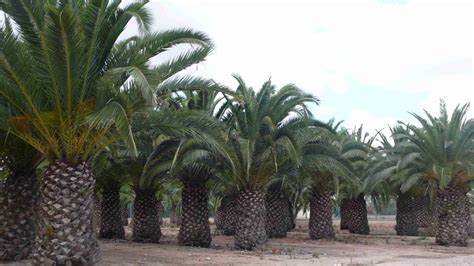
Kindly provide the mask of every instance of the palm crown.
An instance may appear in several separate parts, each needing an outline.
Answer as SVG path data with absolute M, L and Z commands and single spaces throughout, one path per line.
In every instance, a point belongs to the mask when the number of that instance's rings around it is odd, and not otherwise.
M 306 103 L 319 103 L 318 98 L 302 92 L 299 88 L 291 84 L 284 86 L 278 92 L 273 84 L 269 81 L 264 84 L 257 94 L 252 88 L 247 87 L 243 80 L 238 76 L 234 76 L 239 84 L 237 91 L 238 98 L 232 99 L 226 98 L 226 115 L 223 121 L 228 124 L 230 143 L 237 157 L 238 181 L 241 187 L 253 189 L 261 189 L 278 168 L 279 163 L 285 158 L 280 155 L 285 154 L 295 161 L 299 160 L 296 142 L 293 133 L 295 129 L 304 125 L 304 121 L 311 116 Z

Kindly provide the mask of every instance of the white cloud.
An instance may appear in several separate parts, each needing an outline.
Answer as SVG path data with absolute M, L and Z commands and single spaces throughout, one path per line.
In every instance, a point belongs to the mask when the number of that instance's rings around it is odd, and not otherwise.
M 381 130 L 381 132 L 387 136 L 390 136 L 390 132 L 389 127 L 393 126 L 397 121 L 396 119 L 389 117 L 381 116 L 373 114 L 361 109 L 353 109 L 349 114 L 347 119 L 344 125 L 346 128 L 351 129 L 357 128 L 363 125 L 364 130 L 368 132 L 371 136 L 375 135 L 377 131 Z
M 161 29 L 180 27 L 191 27 L 208 33 L 216 43 L 216 51 L 195 73 L 213 78 L 228 85 L 235 84 L 230 75 L 235 72 L 241 74 L 248 84 L 257 88 L 271 76 L 273 81 L 279 85 L 291 82 L 316 95 L 332 93 L 344 96 L 353 81 L 375 88 L 400 92 L 400 109 L 400 115 L 408 110 L 401 99 L 412 96 L 413 91 L 428 95 L 414 111 L 418 112 L 424 107 L 436 113 L 440 96 L 451 105 L 460 102 L 473 101 L 472 60 L 473 4 L 469 1 L 458 2 L 450 1 L 407 1 L 396 0 L 348 2 L 344 1 L 229 1 L 189 0 L 184 1 L 151 1 L 150 6 L 156 19 L 154 28 Z M 371 112 L 356 109 L 346 117 L 337 118 L 349 121 L 359 117 L 358 124 L 368 118 L 372 127 L 379 126 L 387 119 L 383 110 Z M 126 34 L 134 34 L 133 30 Z

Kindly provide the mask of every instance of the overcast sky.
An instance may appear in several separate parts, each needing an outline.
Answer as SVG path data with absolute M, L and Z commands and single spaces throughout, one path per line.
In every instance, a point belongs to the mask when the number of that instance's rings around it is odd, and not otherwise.
M 398 120 L 411 121 L 408 111 L 422 112 L 422 107 L 437 113 L 440 98 L 445 98 L 449 107 L 469 101 L 474 103 L 473 74 L 473 5 L 469 1 L 459 2 L 451 1 L 432 3 L 400 0 L 352 1 L 208 1 L 201 0 L 176 1 L 151 0 L 149 6 L 154 16 L 154 30 L 161 30 L 180 27 L 187 27 L 206 32 L 214 41 L 216 49 L 206 62 L 190 70 L 192 74 L 208 77 L 235 88 L 236 83 L 231 76 L 232 72 L 240 74 L 248 84 L 257 89 L 270 77 L 278 87 L 291 82 L 321 99 L 321 105 L 312 109 L 316 117 L 325 120 L 334 117 L 339 120 L 345 120 L 345 126 L 350 128 L 361 123 L 371 129 L 386 127 Z M 131 27 L 124 35 L 137 34 L 136 27 Z M 474 117 L 474 106 L 469 113 Z

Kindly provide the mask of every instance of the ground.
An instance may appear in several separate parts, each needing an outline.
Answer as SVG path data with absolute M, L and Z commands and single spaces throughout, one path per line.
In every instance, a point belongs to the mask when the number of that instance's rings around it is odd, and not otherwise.
M 371 264 L 394 265 L 474 265 L 474 240 L 471 240 L 470 247 L 446 247 L 434 245 L 434 237 L 399 237 L 394 235 L 393 227 L 395 223 L 392 218 L 370 220 L 371 236 L 359 236 L 337 231 L 336 240 L 310 240 L 307 228 L 307 220 L 297 220 L 297 229 L 288 233 L 288 237 L 283 239 L 272 239 L 257 251 L 249 252 L 238 251 L 233 249 L 233 237 L 217 235 L 213 235 L 213 244 L 210 249 L 187 247 L 178 247 L 176 239 L 178 228 L 167 225 L 162 227 L 163 236 L 161 244 L 140 244 L 127 241 L 101 241 L 102 265 L 161 265 L 201 264 L 224 265 L 348 265 L 366 265 Z M 128 227 L 127 235 L 131 234 Z

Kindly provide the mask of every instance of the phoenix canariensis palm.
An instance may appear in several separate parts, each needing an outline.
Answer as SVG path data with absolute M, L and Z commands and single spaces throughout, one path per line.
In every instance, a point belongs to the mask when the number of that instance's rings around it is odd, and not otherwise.
M 414 172 L 412 176 L 426 179 L 437 183 L 437 204 L 438 217 L 436 237 L 436 243 L 444 245 L 466 246 L 468 242 L 470 222 L 469 202 L 467 194 L 473 181 L 474 147 L 474 119 L 465 118 L 470 104 L 458 105 L 449 117 L 445 101 L 441 101 L 439 117 L 435 117 L 425 111 L 426 119 L 415 113 L 411 113 L 422 126 L 418 128 L 412 125 L 406 125 L 413 134 L 406 134 L 407 142 L 404 158 L 410 158 L 417 161 L 421 156 L 423 165 Z
M 238 197 L 239 218 L 237 222 L 235 236 L 235 244 L 237 248 L 250 250 L 267 240 L 265 229 L 265 218 L 264 189 L 270 180 L 278 170 L 278 165 L 285 158 L 291 158 L 297 165 L 299 161 L 296 141 L 293 134 L 296 127 L 302 125 L 301 121 L 311 116 L 307 107 L 308 103 L 320 103 L 317 98 L 303 92 L 292 84 L 287 85 L 278 90 L 270 81 L 264 83 L 260 91 L 256 92 L 247 86 L 239 76 L 234 76 L 239 84 L 236 93 L 238 98 L 232 99 L 228 97 L 223 107 L 227 110 L 227 115 L 223 120 L 228 124 L 229 140 L 230 144 L 237 158 L 235 165 L 237 170 L 236 179 L 240 190 Z
M 177 148 L 176 157 L 178 164 L 174 166 L 176 174 L 183 184 L 182 199 L 182 221 L 178 237 L 178 243 L 182 245 L 209 247 L 211 243 L 211 237 L 208 219 L 209 214 L 208 205 L 208 191 L 207 187 L 209 179 L 215 179 L 219 170 L 229 169 L 233 168 L 229 153 L 225 149 L 226 140 L 224 130 L 218 130 L 223 134 L 221 138 L 216 140 L 223 145 L 210 145 L 204 142 L 192 139 L 188 140 L 181 140 Z M 220 102 L 217 91 L 190 91 L 186 93 L 183 109 L 196 110 L 215 118 L 217 123 L 219 118 L 222 114 L 218 112 L 216 107 Z
M 390 128 L 391 136 L 391 141 L 383 133 L 379 134 L 380 138 L 381 146 L 377 147 L 374 156 L 377 162 L 372 166 L 370 179 L 375 183 L 385 182 L 389 188 L 389 193 L 393 195 L 396 200 L 397 211 L 396 216 L 396 224 L 395 228 L 397 235 L 411 235 L 413 236 L 418 234 L 418 229 L 415 210 L 415 192 L 423 191 L 426 184 L 421 183 L 420 175 L 411 175 L 406 171 L 407 165 L 407 161 L 402 159 L 402 151 L 407 139 L 405 137 L 409 132 L 408 128 L 398 125 Z
M 216 128 L 215 137 L 221 137 L 213 140 L 209 139 L 204 141 L 192 138 L 178 139 L 179 138 L 165 142 L 171 149 L 174 145 L 175 153 L 171 161 L 170 175 L 180 180 L 183 186 L 182 193 L 182 220 L 178 237 L 178 244 L 183 245 L 209 247 L 211 242 L 211 237 L 209 224 L 208 195 L 207 184 L 210 179 L 216 177 L 216 172 L 218 168 L 228 168 L 232 161 L 225 147 L 226 142 L 224 131 L 220 128 Z M 203 90 L 198 91 L 184 91 L 174 96 L 175 100 L 168 102 L 169 108 L 180 110 L 187 110 L 194 111 L 208 117 L 209 119 L 213 119 L 216 107 L 219 103 L 218 95 L 219 91 Z M 146 167 L 150 170 L 165 163 L 162 157 L 155 161 L 152 155 L 150 156 Z M 154 154 L 163 157 L 158 147 Z M 215 118 L 216 126 L 220 122 Z M 219 111 L 216 116 L 219 117 Z
M 309 223 L 310 235 L 312 239 L 330 238 L 335 236 L 332 220 L 332 196 L 337 193 L 341 178 L 345 182 L 350 182 L 353 177 L 353 169 L 350 161 L 344 157 L 339 146 L 337 129 L 341 122 L 334 124 L 332 120 L 327 123 L 318 122 L 304 130 L 297 136 L 303 149 L 302 163 L 299 172 L 305 178 L 310 180 L 308 183 L 310 210 L 310 219 Z
M 99 234 L 100 238 L 113 239 L 125 239 L 125 232 L 123 227 L 122 214 L 122 208 L 120 200 L 120 192 L 122 188 L 131 179 L 127 174 L 127 167 L 124 163 L 124 160 L 119 156 L 117 151 L 109 147 L 108 151 L 103 151 L 94 158 L 92 167 L 94 175 L 96 179 L 95 187 L 97 192 L 101 194 L 100 215 L 100 219 L 98 223 L 100 229 Z
M 37 196 L 37 181 L 36 168 L 42 156 L 37 152 L 33 148 L 17 137 L 6 132 L 0 131 L 0 137 L 3 144 L 0 144 L 1 171 L 5 176 L 0 182 L 0 260 L 19 260 L 27 258 L 30 254 L 32 249 L 35 235 L 34 216 L 33 206 Z
M 374 136 L 370 137 L 368 133 L 363 133 L 363 125 L 349 133 L 342 135 L 341 150 L 342 156 L 349 161 L 352 166 L 352 172 L 354 178 L 346 179 L 341 183 L 340 190 L 340 194 L 343 198 L 341 202 L 341 224 L 346 225 L 351 233 L 362 234 L 369 234 L 370 230 L 368 222 L 367 213 L 366 195 L 371 197 L 375 204 L 380 200 L 388 200 L 386 191 L 387 187 L 385 183 L 379 183 L 375 182 L 369 177 L 372 175 L 373 165 L 378 162 L 373 154 L 374 152 L 372 145 L 378 133 Z
M 122 8 L 117 1 L 109 4 L 108 1 L 21 1 L 5 0 L 0 3 L 0 8 L 6 15 L 8 21 L 15 25 L 15 30 L 8 30 L 8 26 L 2 27 L 0 46 L 0 76 L 1 82 L 0 97 L 15 110 L 15 116 L 1 115 L 0 125 L 30 145 L 48 159 L 48 166 L 41 180 L 38 214 L 38 231 L 32 257 L 35 263 L 80 263 L 93 264 L 98 261 L 98 246 L 92 230 L 90 206 L 92 202 L 92 189 L 93 181 L 88 160 L 101 146 L 101 141 L 116 123 L 92 124 L 89 119 L 92 114 L 100 109 L 94 102 L 94 95 L 108 86 L 106 81 L 98 82 L 110 66 L 108 60 L 112 49 L 118 37 L 131 19 L 135 18 L 144 29 L 148 28 L 150 17 L 144 6 L 145 2 L 134 2 Z M 118 115 L 109 119 L 119 119 Z

